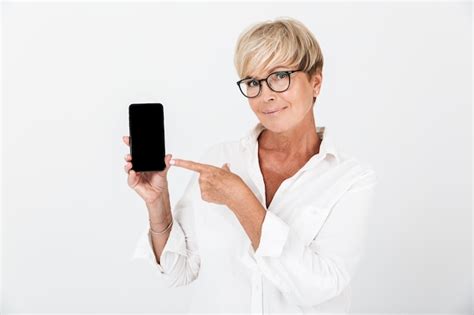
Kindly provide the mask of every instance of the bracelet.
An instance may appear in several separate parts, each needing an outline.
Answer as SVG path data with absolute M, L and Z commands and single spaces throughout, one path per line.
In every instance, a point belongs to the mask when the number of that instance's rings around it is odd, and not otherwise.
M 162 231 L 161 232 L 157 232 L 152 230 L 150 226 L 149 231 L 153 234 L 162 234 L 166 231 L 171 227 L 173 223 L 173 219 L 172 219 L 168 226 Z M 150 220 L 149 220 L 150 222 L 152 221 Z

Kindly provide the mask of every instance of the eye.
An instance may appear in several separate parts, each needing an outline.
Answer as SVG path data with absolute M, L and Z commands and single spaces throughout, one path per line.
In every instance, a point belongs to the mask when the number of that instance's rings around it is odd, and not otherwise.
M 276 73 L 277 80 L 278 79 L 283 79 L 287 77 L 288 75 L 288 73 L 286 72 L 280 72 Z
M 259 82 L 256 80 L 248 80 L 250 81 L 246 81 L 246 85 L 249 87 L 255 87 L 259 85 Z

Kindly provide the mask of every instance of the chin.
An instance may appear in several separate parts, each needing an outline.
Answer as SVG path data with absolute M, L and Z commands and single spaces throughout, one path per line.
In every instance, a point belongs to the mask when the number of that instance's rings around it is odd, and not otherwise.
M 261 120 L 262 125 L 267 129 L 275 133 L 279 133 L 284 132 L 290 129 L 289 124 L 286 122 L 267 121 L 264 119 L 265 120 Z

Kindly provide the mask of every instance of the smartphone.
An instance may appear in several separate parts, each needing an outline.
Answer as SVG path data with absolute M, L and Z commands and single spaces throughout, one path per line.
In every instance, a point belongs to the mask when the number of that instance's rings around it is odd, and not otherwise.
M 140 103 L 129 105 L 129 121 L 130 143 L 130 153 L 132 157 L 132 168 L 135 172 L 156 171 L 161 171 L 165 169 L 166 165 L 164 160 L 165 154 L 164 110 L 161 103 Z

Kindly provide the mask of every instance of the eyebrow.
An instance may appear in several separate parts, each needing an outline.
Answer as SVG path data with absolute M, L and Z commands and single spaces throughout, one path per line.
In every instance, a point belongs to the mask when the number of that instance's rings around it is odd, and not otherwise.
M 271 68 L 268 72 L 268 74 L 270 74 L 275 70 L 279 68 L 287 68 L 283 66 L 278 66 Z M 252 78 L 254 78 L 256 77 L 248 76 L 243 79 L 244 80 Z

